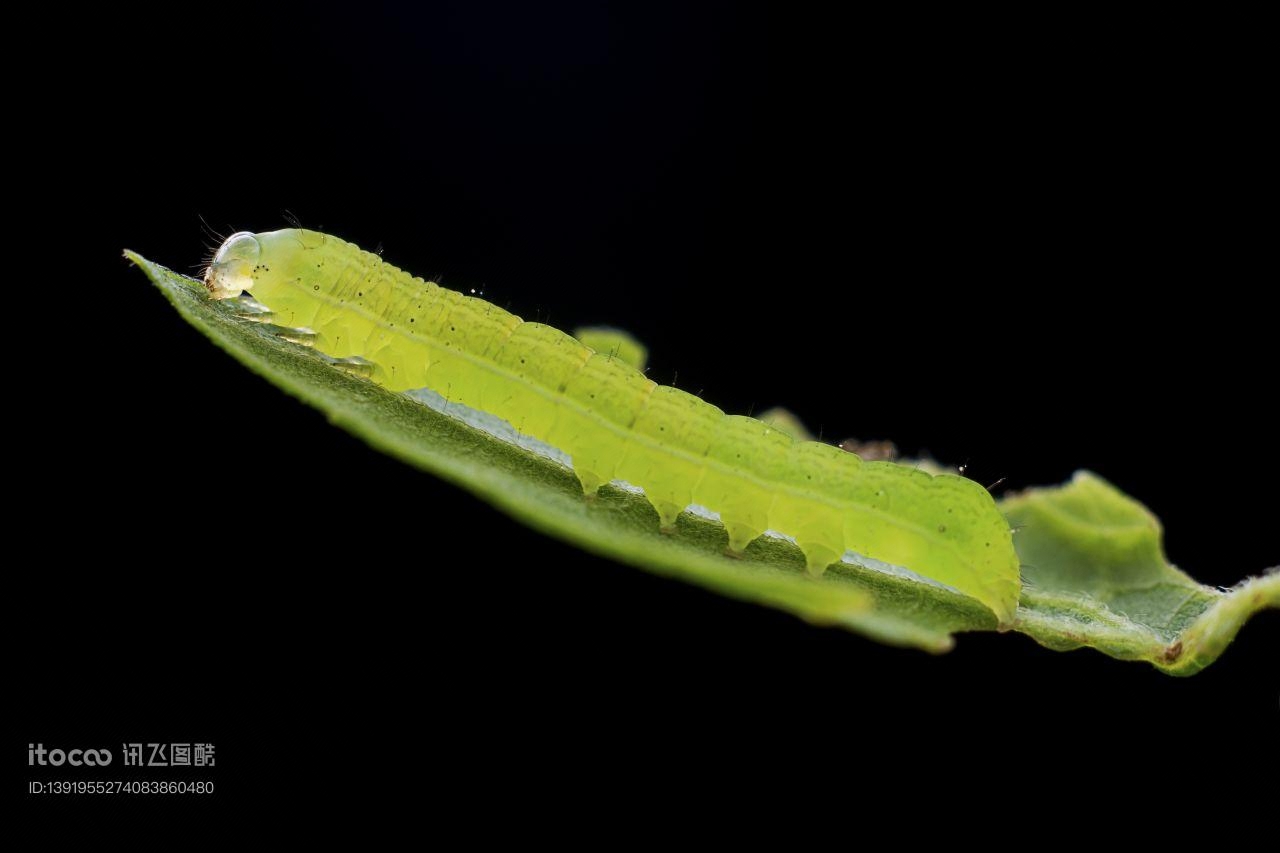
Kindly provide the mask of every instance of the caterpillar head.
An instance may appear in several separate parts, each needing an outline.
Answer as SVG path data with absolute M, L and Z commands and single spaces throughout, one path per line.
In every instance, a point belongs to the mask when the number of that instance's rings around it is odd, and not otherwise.
M 253 274 L 259 262 L 262 249 L 256 234 L 243 231 L 230 235 L 218 249 L 206 271 L 204 282 L 213 299 L 224 299 L 237 296 L 243 291 L 251 291 L 254 284 Z

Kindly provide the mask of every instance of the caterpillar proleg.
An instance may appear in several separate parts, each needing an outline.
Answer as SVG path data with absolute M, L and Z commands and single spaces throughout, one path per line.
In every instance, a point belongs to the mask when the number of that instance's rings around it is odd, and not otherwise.
M 587 495 L 616 478 L 642 488 L 665 529 L 691 504 L 717 512 L 728 533 L 730 549 L 738 553 L 768 529 L 790 535 L 803 552 L 810 573 L 819 574 L 850 550 L 947 584 L 987 605 L 1004 624 L 1011 620 L 1021 587 L 1010 527 L 985 488 L 961 476 L 932 474 L 889 462 L 865 462 L 856 455 L 824 443 L 800 440 L 761 420 L 730 414 L 682 390 L 654 383 L 632 365 L 640 356 L 620 357 L 618 345 L 601 352 L 550 326 L 526 321 L 489 302 L 417 278 L 334 236 L 292 228 L 264 233 L 238 232 L 222 243 L 206 273 L 205 283 L 212 298 L 232 298 L 246 291 L 270 310 L 275 325 L 309 333 L 311 345 L 334 361 L 361 364 L 371 381 L 397 392 L 424 389 L 509 422 L 519 432 L 564 451 Z

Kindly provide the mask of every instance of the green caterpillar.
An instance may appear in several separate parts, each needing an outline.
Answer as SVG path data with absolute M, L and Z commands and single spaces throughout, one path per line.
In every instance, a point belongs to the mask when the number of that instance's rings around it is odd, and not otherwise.
M 237 232 L 221 245 L 206 272 L 205 283 L 213 299 L 230 298 L 247 291 L 272 312 L 274 323 L 313 332 L 313 345 L 332 358 L 368 361 L 371 380 L 393 391 L 427 388 L 450 400 L 507 420 L 520 432 L 566 452 L 586 495 L 615 478 L 641 487 L 667 530 L 685 508 L 695 504 L 717 512 L 736 554 L 768 529 L 791 535 L 803 552 L 810 572 L 819 574 L 850 550 L 948 584 L 989 606 L 1003 625 L 1011 620 L 1020 592 L 1019 566 L 1009 525 L 984 487 L 963 477 L 928 473 L 888 462 L 864 462 L 857 456 L 821 442 L 793 440 L 787 433 L 760 420 L 730 414 L 678 388 L 656 384 L 615 352 L 599 352 L 557 329 L 520 318 L 488 302 L 414 277 L 338 238 L 301 228 L 263 233 Z

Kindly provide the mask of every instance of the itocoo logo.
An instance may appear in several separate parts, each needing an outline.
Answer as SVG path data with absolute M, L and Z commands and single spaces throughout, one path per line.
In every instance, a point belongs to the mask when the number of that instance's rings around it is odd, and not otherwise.
M 42 744 L 29 744 L 29 766 L 45 766 L 52 765 L 61 767 L 64 763 L 73 766 L 102 766 L 109 765 L 112 761 L 112 755 L 110 751 L 105 749 L 101 750 L 93 749 L 88 750 L 74 749 L 65 752 L 59 748 L 47 751 Z

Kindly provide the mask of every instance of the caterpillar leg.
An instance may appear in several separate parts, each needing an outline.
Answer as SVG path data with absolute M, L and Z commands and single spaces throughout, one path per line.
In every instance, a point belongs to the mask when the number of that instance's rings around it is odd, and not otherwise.
M 806 560 L 806 569 L 809 575 L 816 578 L 824 574 L 828 566 L 839 561 L 843 555 L 828 547 L 815 543 L 799 543 Z
M 660 522 L 660 531 L 664 533 L 671 534 L 675 532 L 676 522 L 678 517 L 684 508 L 672 503 L 659 501 L 654 504 L 655 508 L 658 513 Z
M 336 368 L 352 374 L 366 378 L 372 378 L 374 374 L 375 364 L 359 356 L 352 356 L 344 358 L 335 358 L 321 354 L 324 361 Z
M 597 494 L 599 489 L 604 483 L 604 479 L 595 472 L 591 470 L 575 465 L 575 472 L 583 489 L 584 495 L 589 499 L 594 498 Z
M 277 325 L 269 322 L 266 327 L 274 334 L 283 339 L 299 345 L 310 347 L 315 345 L 317 336 L 315 331 L 306 327 L 290 327 Z
M 239 296 L 224 300 L 224 304 L 236 315 L 243 319 L 255 322 L 270 322 L 274 313 L 265 305 L 255 300 L 246 293 Z
M 741 557 L 747 546 L 756 538 L 764 532 L 743 524 L 725 524 L 729 537 L 729 542 L 727 552 L 729 556 Z

